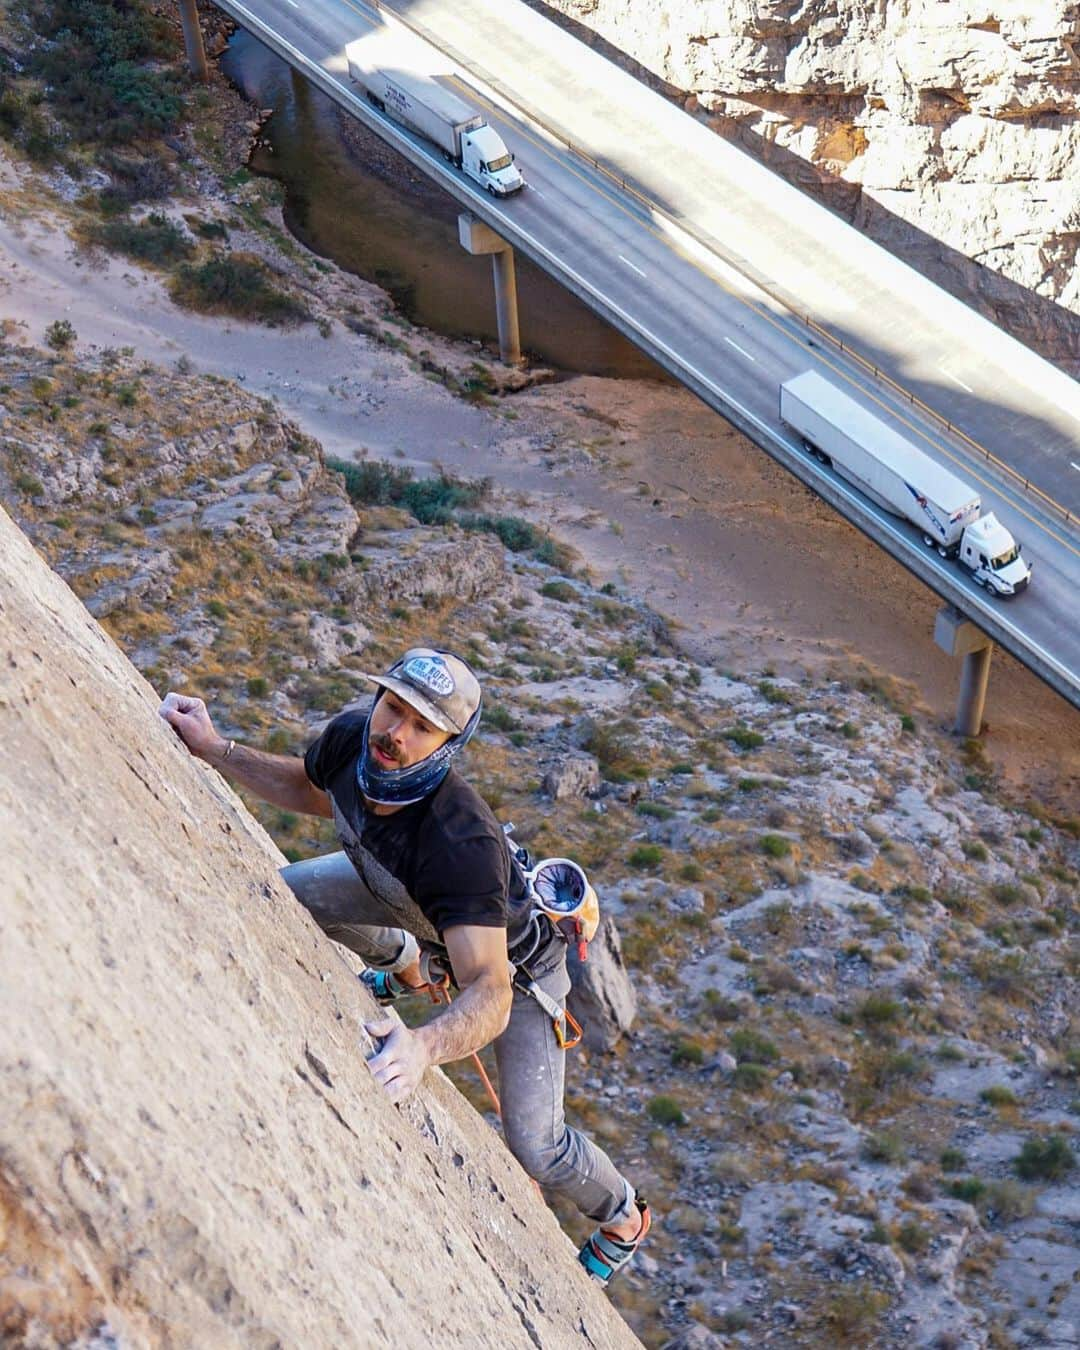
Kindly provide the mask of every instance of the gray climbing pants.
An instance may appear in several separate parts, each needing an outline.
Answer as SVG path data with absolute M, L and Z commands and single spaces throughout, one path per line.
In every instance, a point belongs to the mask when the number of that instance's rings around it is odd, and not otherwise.
M 534 999 L 515 987 L 508 1027 L 494 1042 L 504 1134 L 510 1151 L 547 1194 L 566 1198 L 585 1215 L 603 1224 L 631 1217 L 635 1192 L 604 1152 L 587 1136 L 567 1125 L 564 1115 L 565 1051 L 559 1047 L 550 1018 Z M 283 879 L 327 935 L 359 955 L 369 966 L 392 971 L 402 970 L 417 957 L 416 938 L 388 921 L 396 917 L 364 883 L 345 854 L 340 852 L 289 865 L 281 870 Z M 564 942 L 556 937 L 528 962 L 530 973 L 545 992 L 563 1007 L 570 987 Z

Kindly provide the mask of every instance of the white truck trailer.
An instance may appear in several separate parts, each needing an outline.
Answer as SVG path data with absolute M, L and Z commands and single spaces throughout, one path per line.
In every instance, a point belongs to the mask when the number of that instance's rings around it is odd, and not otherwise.
M 800 436 L 806 449 L 890 513 L 906 519 L 918 528 L 925 543 L 944 557 L 957 559 L 973 573 L 974 581 L 996 596 L 1012 596 L 1027 588 L 1032 572 L 1010 532 L 990 513 L 982 515 L 979 494 L 817 371 L 806 371 L 780 386 L 780 418 Z
M 378 110 L 435 144 L 446 158 L 494 196 L 507 197 L 523 189 L 525 181 L 499 135 L 480 114 L 446 85 L 446 77 L 371 65 L 368 45 L 359 41 L 345 46 L 350 78 L 363 89 L 369 102 Z

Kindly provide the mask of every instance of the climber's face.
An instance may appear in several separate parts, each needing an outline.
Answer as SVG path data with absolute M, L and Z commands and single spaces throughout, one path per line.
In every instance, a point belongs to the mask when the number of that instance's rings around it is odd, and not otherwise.
M 427 758 L 450 738 L 450 734 L 435 727 L 414 708 L 390 689 L 384 689 L 371 712 L 369 726 L 369 756 L 377 767 L 384 770 L 408 768 Z

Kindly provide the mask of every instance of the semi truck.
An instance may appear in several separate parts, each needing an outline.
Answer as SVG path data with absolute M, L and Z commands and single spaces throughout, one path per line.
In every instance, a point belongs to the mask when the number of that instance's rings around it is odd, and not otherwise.
M 798 434 L 808 452 L 850 482 L 875 503 L 916 526 L 925 544 L 946 558 L 955 559 L 971 571 L 975 582 L 1000 598 L 1020 594 L 1030 583 L 1031 569 L 1010 532 L 992 512 L 983 515 L 979 493 L 946 469 L 817 371 L 805 371 L 780 386 L 780 419 Z
M 444 157 L 494 196 L 505 198 L 521 190 L 526 182 L 498 133 L 485 121 L 484 117 L 446 85 L 447 76 L 419 74 L 405 70 L 372 65 L 368 59 L 368 47 L 361 41 L 345 46 L 350 78 L 361 87 L 370 103 L 381 112 L 438 146 Z

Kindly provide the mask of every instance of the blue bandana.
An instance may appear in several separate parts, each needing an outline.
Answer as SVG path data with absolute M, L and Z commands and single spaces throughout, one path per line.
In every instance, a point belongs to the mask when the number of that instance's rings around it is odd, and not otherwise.
M 479 704 L 463 731 L 452 737 L 426 758 L 411 766 L 388 769 L 381 768 L 370 756 L 369 749 L 370 714 L 364 728 L 361 750 L 356 771 L 359 788 L 366 798 L 378 805 L 408 805 L 424 799 L 436 790 L 445 778 L 457 753 L 469 742 L 479 723 L 481 711 Z

